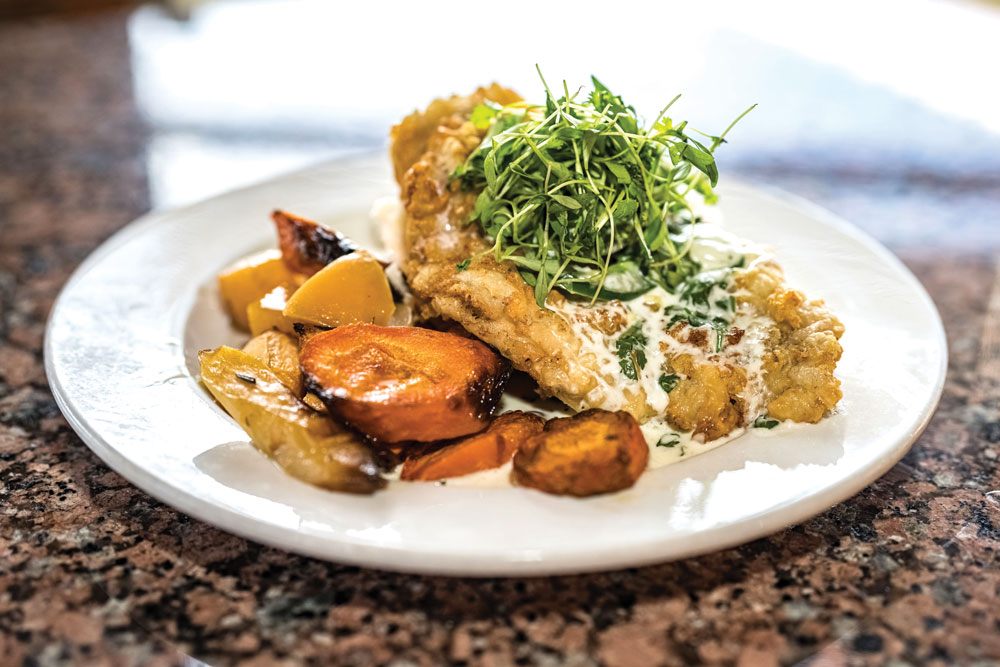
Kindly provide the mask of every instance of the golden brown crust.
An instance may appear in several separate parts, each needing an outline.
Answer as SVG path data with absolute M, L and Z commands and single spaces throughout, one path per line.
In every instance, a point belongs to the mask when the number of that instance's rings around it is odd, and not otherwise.
M 815 423 L 836 406 L 842 396 L 839 380 L 833 375 L 843 348 L 838 341 L 844 331 L 843 325 L 825 306 L 822 300 L 809 300 L 800 292 L 786 287 L 781 268 L 772 261 L 755 262 L 748 270 L 736 274 L 734 283 L 746 296 L 737 297 L 770 316 L 776 323 L 767 341 L 762 366 L 768 395 L 766 413 L 774 419 Z
M 423 111 L 415 111 L 391 129 L 390 136 L 391 145 L 390 153 L 397 182 L 402 185 L 405 173 L 428 149 L 428 145 L 432 137 L 437 134 L 441 126 L 452 127 L 459 125 L 468 118 L 475 106 L 487 100 L 502 105 L 520 101 L 520 96 L 513 91 L 493 83 L 486 87 L 482 87 L 469 96 L 458 96 L 436 99 Z
M 691 431 L 709 441 L 726 435 L 743 425 L 746 418 L 745 411 L 746 405 L 743 396 L 747 382 L 746 372 L 741 368 L 730 363 L 696 363 L 691 354 L 681 354 L 670 359 L 671 370 L 684 377 L 671 392 L 666 414 L 668 422 L 672 428 L 682 431 Z

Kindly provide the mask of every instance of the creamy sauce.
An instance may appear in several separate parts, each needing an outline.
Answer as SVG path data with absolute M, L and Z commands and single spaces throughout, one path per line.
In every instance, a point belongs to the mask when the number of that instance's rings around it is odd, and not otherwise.
M 691 432 L 679 433 L 675 431 L 662 419 L 653 419 L 640 426 L 650 448 L 650 455 L 648 468 L 653 469 L 676 463 L 710 451 L 746 433 L 746 428 L 735 429 L 729 434 L 706 443 L 692 436 Z
M 369 217 L 378 233 L 379 239 L 385 249 L 390 255 L 389 260 L 396 264 L 400 263 L 401 259 L 405 257 L 404 232 L 404 209 L 398 197 L 387 196 L 376 199 L 369 212 Z
M 670 318 L 667 309 L 692 306 L 679 295 L 657 287 L 634 299 L 620 304 L 610 302 L 596 306 L 621 310 L 626 320 L 626 326 L 610 335 L 603 333 L 587 320 L 593 309 L 584 302 L 564 300 L 547 304 L 569 324 L 582 342 L 583 353 L 590 356 L 597 370 L 596 385 L 586 397 L 588 404 L 608 410 L 621 410 L 643 392 L 648 406 L 659 415 L 663 415 L 671 399 L 659 382 L 670 357 L 687 353 L 700 360 L 715 356 L 743 368 L 747 374 L 747 384 L 742 397 L 746 402 L 746 423 L 725 436 L 706 443 L 699 436 L 673 431 L 662 416 L 651 419 L 640 426 L 650 448 L 649 469 L 671 465 L 714 449 L 750 431 L 765 435 L 791 427 L 783 424 L 772 430 L 752 428 L 752 423 L 764 408 L 765 388 L 761 366 L 766 341 L 774 321 L 744 306 L 732 308 L 734 292 L 729 291 L 733 270 L 770 256 L 770 251 L 737 236 L 715 223 L 704 222 L 693 226 L 690 255 L 703 269 L 692 280 L 713 282 L 701 311 L 712 317 L 724 318 L 729 326 L 744 330 L 739 343 L 729 345 L 719 341 L 717 331 L 707 326 L 708 349 L 679 340 L 668 334 Z M 398 259 L 404 256 L 402 217 L 402 207 L 396 198 L 384 198 L 372 205 L 371 216 L 385 247 Z M 636 370 L 637 379 L 633 380 L 624 374 L 616 349 L 616 341 L 622 333 L 637 324 L 648 342 L 644 346 L 646 364 Z M 457 487 L 502 488 L 510 485 L 511 463 L 501 467 L 447 480 L 444 485 Z M 572 411 L 553 401 L 532 402 L 505 393 L 497 413 L 523 409 L 536 412 L 547 418 L 570 416 Z M 399 468 L 386 478 L 398 479 Z
M 728 321 L 728 325 L 745 331 L 739 343 L 718 348 L 720 333 L 706 325 L 708 349 L 679 340 L 668 333 L 670 320 L 669 309 L 691 306 L 680 297 L 681 289 L 672 294 L 659 286 L 623 304 L 627 317 L 626 327 L 608 336 L 595 328 L 586 320 L 589 304 L 571 301 L 552 302 L 548 305 L 569 324 L 583 344 L 583 352 L 595 359 L 598 371 L 597 386 L 585 397 L 590 404 L 609 410 L 622 409 L 641 387 L 650 410 L 662 415 L 669 404 L 669 393 L 659 384 L 669 357 L 685 354 L 701 359 L 717 356 L 746 370 L 749 379 L 743 397 L 747 404 L 747 425 L 758 416 L 764 402 L 764 386 L 761 364 L 765 341 L 774 321 L 743 306 L 735 305 L 728 288 L 735 266 L 746 266 L 769 254 L 765 249 L 740 238 L 716 224 L 700 223 L 695 225 L 690 254 L 703 268 L 692 280 L 714 282 L 701 309 L 709 317 L 718 317 Z M 674 432 L 662 418 L 655 418 L 642 425 L 651 452 L 650 467 L 661 467 L 712 449 L 744 433 L 743 427 L 726 436 L 705 444 L 690 434 Z M 615 344 L 622 332 L 637 324 L 648 342 L 644 347 L 646 362 L 642 368 L 635 368 L 637 379 L 633 380 L 624 374 Z

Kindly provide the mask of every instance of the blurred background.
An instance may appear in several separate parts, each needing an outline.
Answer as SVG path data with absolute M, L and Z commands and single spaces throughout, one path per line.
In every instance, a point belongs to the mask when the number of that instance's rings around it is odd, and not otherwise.
M 715 134 L 752 102 L 760 106 L 738 126 L 719 155 L 722 173 L 781 188 L 815 200 L 865 228 L 898 251 L 944 247 L 977 253 L 1000 246 L 997 212 L 1000 195 L 1000 5 L 906 0 L 679 4 L 636 2 L 519 5 L 507 12 L 494 3 L 337 3 L 320 0 L 180 0 L 143 5 L 117 0 L 0 0 L 0 156 L 12 164 L 30 155 L 40 169 L 32 182 L 39 188 L 70 162 L 81 161 L 99 172 L 110 144 L 128 164 L 139 208 L 173 207 L 351 151 L 377 150 L 385 146 L 389 125 L 435 96 L 464 92 L 493 79 L 536 99 L 542 90 L 533 66 L 538 63 L 550 81 L 566 80 L 571 88 L 586 84 L 592 72 L 650 118 L 678 92 L 684 95 L 673 111 L 696 127 Z M 4 207 L 21 206 L 32 185 L 21 183 L 15 201 L 0 201 Z

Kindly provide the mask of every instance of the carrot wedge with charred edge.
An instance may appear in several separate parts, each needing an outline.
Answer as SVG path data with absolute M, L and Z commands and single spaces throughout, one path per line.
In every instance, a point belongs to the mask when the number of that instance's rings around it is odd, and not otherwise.
M 335 231 L 310 220 L 279 210 L 272 212 L 272 219 L 276 227 L 282 259 L 291 271 L 307 275 L 312 275 L 334 260 L 360 249 L 353 241 Z
M 417 327 L 386 327 L 358 322 L 315 335 L 306 342 L 301 352 L 300 363 L 308 391 L 318 396 L 326 405 L 329 413 L 376 440 L 388 443 L 410 440 L 424 442 L 454 438 L 482 431 L 486 427 L 510 375 L 510 364 L 478 340 Z
M 418 457 L 405 460 L 400 479 L 412 481 L 431 481 L 461 476 L 484 470 L 500 467 L 512 459 L 520 445 L 532 436 L 542 432 L 545 420 L 534 414 L 517 411 L 497 416 L 485 431 L 465 437 L 440 449 Z
M 591 409 L 568 418 L 557 418 L 546 423 L 544 431 L 522 444 L 514 458 L 513 479 L 518 484 L 554 494 L 578 496 L 587 496 L 618 491 L 632 486 L 645 469 L 649 455 L 648 446 L 635 418 L 623 411 L 615 412 Z

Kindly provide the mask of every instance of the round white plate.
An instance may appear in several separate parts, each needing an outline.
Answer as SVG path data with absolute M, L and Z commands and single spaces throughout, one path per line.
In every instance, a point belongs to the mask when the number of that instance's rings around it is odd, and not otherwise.
M 402 571 L 459 575 L 533 575 L 602 570 L 677 559 L 745 542 L 801 521 L 858 492 L 897 462 L 924 428 L 942 391 L 947 347 L 940 319 L 924 289 L 893 255 L 856 228 L 807 203 L 740 185 L 723 186 L 720 204 L 727 226 L 740 235 L 774 246 L 791 284 L 815 298 L 824 298 L 847 327 L 838 372 L 845 394 L 836 414 L 817 425 L 759 429 L 701 456 L 644 474 L 632 490 L 584 500 L 551 496 L 520 488 L 477 489 L 397 482 L 367 498 L 313 488 L 284 474 L 248 443 L 248 438 L 197 382 L 197 350 L 242 341 L 222 312 L 215 289 L 215 272 L 251 251 L 275 245 L 269 211 L 279 207 L 333 226 L 363 244 L 379 245 L 366 215 L 374 198 L 396 192 L 385 157 L 344 160 L 312 168 L 178 210 L 150 214 L 123 229 L 89 257 L 64 288 L 49 321 L 45 350 L 47 375 L 59 406 L 75 430 L 103 461 L 146 492 L 192 516 L 242 536 L 299 553 L 340 562 Z

